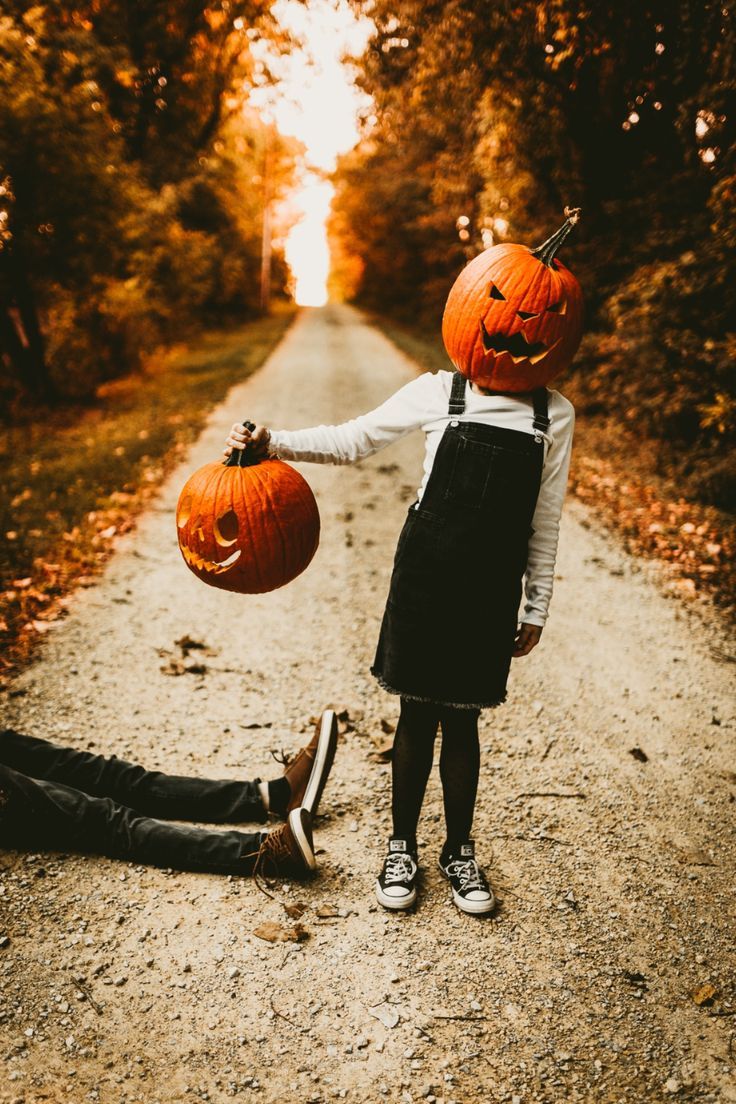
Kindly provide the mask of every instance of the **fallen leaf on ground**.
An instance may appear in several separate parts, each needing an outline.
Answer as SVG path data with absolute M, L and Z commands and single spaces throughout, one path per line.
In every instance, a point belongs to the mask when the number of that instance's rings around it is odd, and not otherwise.
M 185 660 L 191 651 L 201 651 L 203 655 L 210 657 L 214 657 L 220 654 L 218 650 L 211 647 L 204 642 L 193 638 L 186 633 L 184 636 L 174 642 L 181 649 L 182 655 Z
M 383 745 L 376 747 L 373 751 L 369 753 L 369 759 L 376 762 L 387 762 L 392 759 L 393 751 L 393 742 L 390 742 Z
M 168 663 L 160 667 L 161 673 L 171 676 L 179 676 L 187 674 L 199 675 L 203 675 L 207 673 L 207 669 L 206 665 L 199 663 L 194 663 L 186 664 L 182 661 L 173 657 Z
M 398 1010 L 393 1006 L 385 1003 L 380 1005 L 367 1008 L 370 1015 L 380 1021 L 385 1027 L 390 1029 L 397 1026 L 400 1018 Z
M 38 618 L 43 622 L 58 620 L 60 612 L 56 607 L 51 607 L 38 613 Z
M 178 676 L 186 674 L 186 668 L 183 662 L 177 659 L 171 658 L 167 664 L 161 666 L 160 669 L 161 673 L 171 676 Z
M 37 602 L 43 604 L 47 603 L 51 600 L 51 596 L 38 590 L 38 589 L 31 587 L 26 592 L 26 597 L 32 599 Z
M 704 983 L 694 990 L 692 994 L 692 1000 L 698 1006 L 706 1006 L 710 1005 L 718 994 L 716 988 L 709 983 Z
M 205 642 L 194 639 L 190 635 L 186 634 L 179 639 L 175 641 L 175 645 L 181 648 L 185 654 L 189 651 L 194 650 L 205 649 L 207 646 Z
M 338 722 L 338 734 L 343 735 L 354 730 L 355 727 L 347 709 L 343 709 L 335 715 Z
M 290 928 L 275 921 L 267 921 L 254 930 L 252 934 L 261 939 L 272 943 L 288 941 L 298 943 L 306 940 L 309 936 L 308 931 L 299 923 Z
M 295 902 L 291 904 L 284 903 L 284 909 L 287 915 L 292 919 L 298 919 L 307 910 L 307 905 L 302 902 Z
M 320 905 L 316 911 L 316 916 L 321 919 L 334 918 L 339 917 L 340 913 L 336 906 L 329 905 Z

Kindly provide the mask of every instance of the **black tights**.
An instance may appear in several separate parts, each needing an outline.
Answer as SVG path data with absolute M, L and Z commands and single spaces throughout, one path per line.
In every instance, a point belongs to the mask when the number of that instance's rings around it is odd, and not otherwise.
M 415 849 L 417 824 L 433 760 L 434 744 L 439 724 L 442 729 L 442 745 L 440 759 L 440 775 L 442 784 L 447 837 L 443 853 L 456 853 L 458 846 L 470 838 L 478 781 L 480 756 L 478 734 L 479 711 L 413 701 L 402 698 L 400 715 L 394 742 L 392 765 L 392 808 L 394 837 L 407 840 Z

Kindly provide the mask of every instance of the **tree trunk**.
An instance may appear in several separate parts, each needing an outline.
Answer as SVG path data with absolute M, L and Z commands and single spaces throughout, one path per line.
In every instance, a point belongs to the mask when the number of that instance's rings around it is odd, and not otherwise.
M 51 378 L 46 360 L 44 339 L 39 322 L 36 299 L 23 262 L 17 236 L 5 256 L 7 286 L 10 291 L 10 302 L 0 311 L 0 341 L 16 371 L 19 381 L 25 389 L 37 399 L 51 401 L 57 396 L 57 390 Z

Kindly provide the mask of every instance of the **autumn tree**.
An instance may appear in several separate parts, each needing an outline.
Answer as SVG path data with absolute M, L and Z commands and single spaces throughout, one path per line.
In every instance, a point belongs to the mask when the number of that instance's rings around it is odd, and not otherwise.
M 0 383 L 9 400 L 22 389 L 44 399 L 91 393 L 100 380 L 135 367 L 154 345 L 203 323 L 228 320 L 258 310 L 260 231 L 265 193 L 261 183 L 265 127 L 246 101 L 251 87 L 267 76 L 252 47 L 265 36 L 276 49 L 288 46 L 262 0 L 112 0 L 108 3 L 6 0 L 0 31 Z M 271 198 L 289 183 L 293 162 L 292 147 L 270 134 Z
M 555 226 L 566 202 L 584 207 L 580 233 L 565 246 L 565 257 L 580 277 L 587 295 L 588 332 L 570 384 L 580 409 L 608 409 L 641 431 L 669 439 L 668 463 L 683 465 L 697 455 L 701 495 L 715 501 L 734 500 L 736 465 L 723 446 L 736 437 L 736 412 L 732 376 L 736 298 L 733 136 L 736 104 L 733 62 L 735 36 L 731 5 L 708 0 L 680 0 L 676 3 L 630 1 L 583 7 L 568 0 L 434 0 L 430 3 L 374 1 L 356 5 L 371 14 L 377 30 L 358 64 L 361 84 L 375 99 L 362 144 L 339 165 L 334 229 L 344 256 L 352 250 L 363 275 L 356 295 L 373 309 L 388 310 L 439 330 L 440 311 L 452 279 L 468 256 L 500 239 L 537 243 Z

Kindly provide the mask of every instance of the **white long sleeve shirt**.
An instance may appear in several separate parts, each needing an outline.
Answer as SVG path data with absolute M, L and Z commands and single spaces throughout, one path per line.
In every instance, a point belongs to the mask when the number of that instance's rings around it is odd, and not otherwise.
M 479 394 L 468 385 L 465 390 L 466 409 L 463 415 L 450 417 L 448 410 L 453 372 L 441 371 L 435 374 L 424 373 L 407 384 L 374 410 L 337 426 L 320 426 L 295 431 L 271 430 L 270 453 L 285 459 L 322 463 L 347 464 L 369 456 L 418 428 L 424 431 L 426 439 L 423 479 L 417 493 L 420 502 L 430 474 L 439 443 L 446 426 L 452 420 L 476 422 L 532 433 L 533 405 L 530 395 Z M 551 390 L 549 394 L 550 429 L 543 435 L 545 455 L 540 491 L 532 523 L 534 532 L 529 542 L 524 591 L 525 596 L 524 621 L 539 626 L 545 625 L 552 593 L 561 513 L 569 470 L 574 422 L 574 407 L 559 392 Z

